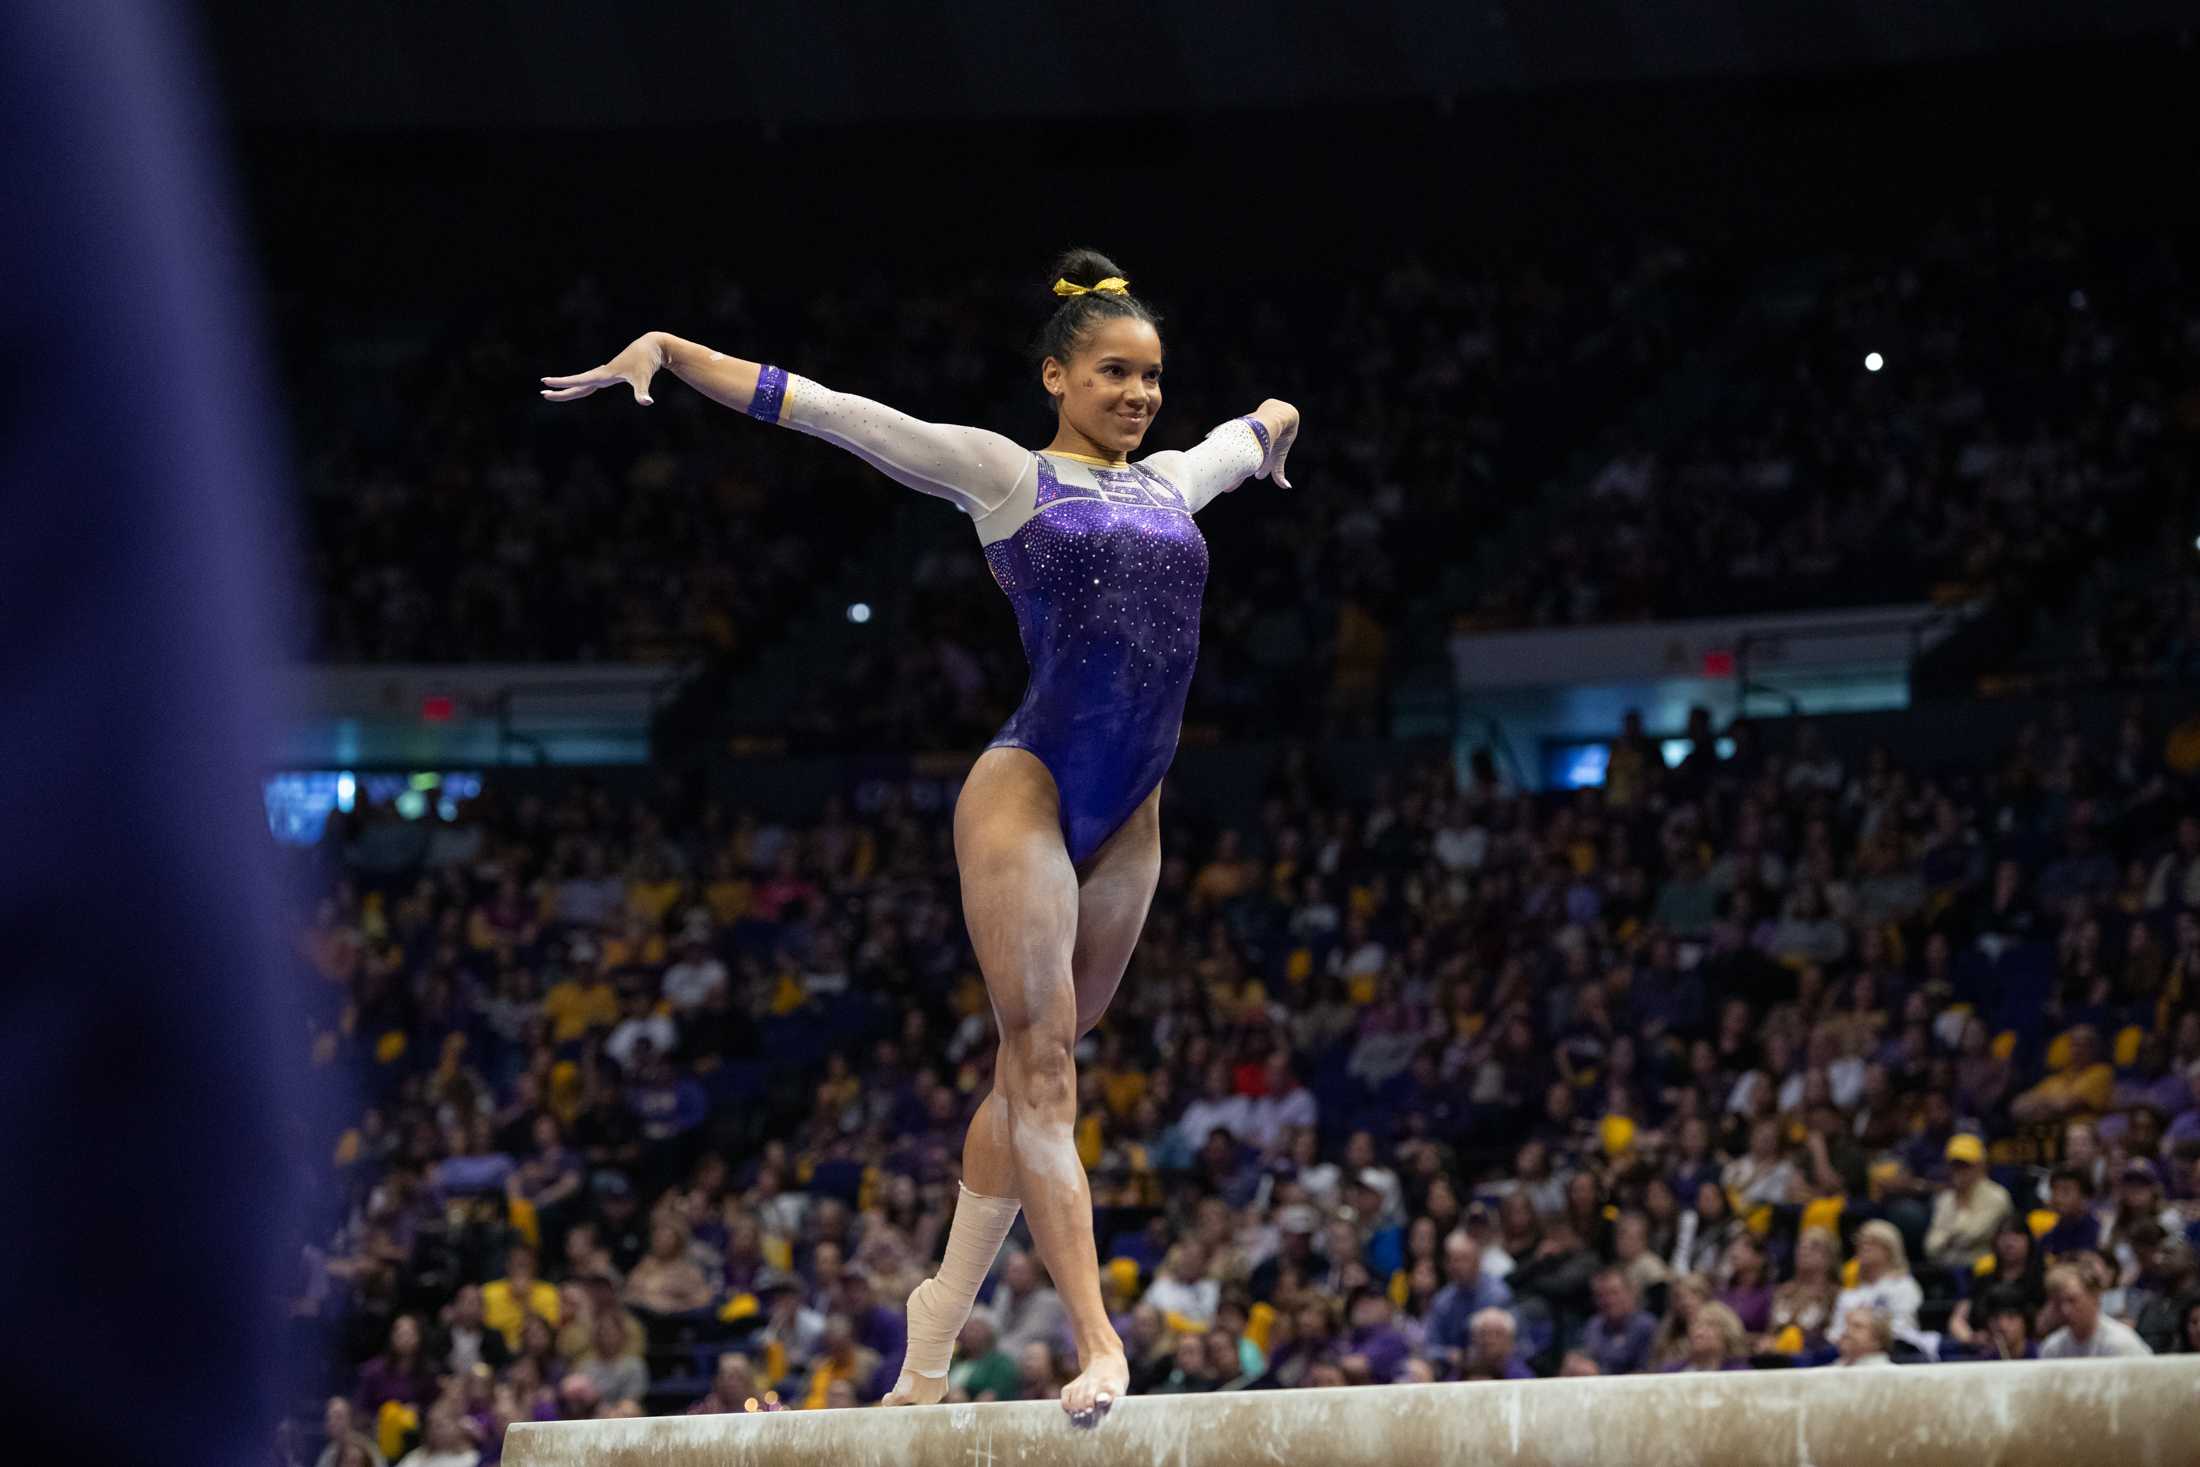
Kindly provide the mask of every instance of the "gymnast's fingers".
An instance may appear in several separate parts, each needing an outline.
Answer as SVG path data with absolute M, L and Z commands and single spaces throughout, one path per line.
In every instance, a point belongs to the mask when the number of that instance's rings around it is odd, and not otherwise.
M 1292 487 L 1285 473 L 1286 459 L 1296 439 L 1296 424 L 1285 430 L 1277 446 L 1269 477 L 1272 483 L 1280 487 L 1288 489 Z
M 551 401 L 570 401 L 585 397 L 600 389 L 625 380 L 622 376 L 601 367 L 587 372 L 565 376 L 546 376 L 540 379 L 544 385 L 542 396 Z
M 592 389 L 609 386 L 625 379 L 615 368 L 615 364 L 608 363 L 584 372 L 567 376 L 547 376 L 540 379 L 544 384 L 554 388 L 561 388 L 584 385 Z

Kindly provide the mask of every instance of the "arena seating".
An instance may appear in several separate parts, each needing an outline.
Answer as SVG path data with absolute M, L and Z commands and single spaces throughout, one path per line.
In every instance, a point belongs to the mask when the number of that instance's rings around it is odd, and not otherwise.
M 1858 1358 L 1951 1362 L 2072 1351 L 2051 1262 L 2158 1352 L 2200 1348 L 2200 1298 L 2188 1238 L 2200 1216 L 2200 827 L 2189 766 L 2168 761 L 2163 727 L 2138 727 L 2129 749 L 2028 732 L 1970 767 L 1907 767 L 1885 754 L 1849 763 L 1799 729 L 1673 768 L 1621 737 L 1603 790 L 1530 797 L 1432 767 L 1347 797 L 1279 762 L 1262 809 L 1242 821 L 1172 827 L 1159 897 L 1114 1012 L 1081 1053 L 1082 1154 L 1092 1174 L 1108 1300 L 1134 1353 L 1135 1395 L 1589 1373 L 1805 1367 Z M 340 817 L 310 863 L 324 894 L 297 934 L 316 1059 L 359 1082 L 364 1109 L 330 1146 L 332 1190 L 295 1326 L 362 1428 L 398 1447 L 445 1403 L 493 1446 L 508 1421 L 876 1401 L 899 1363 L 901 1299 L 934 1260 L 954 1193 L 963 1123 L 990 1081 L 991 1023 L 963 932 L 943 821 L 897 806 L 788 824 L 683 794 L 620 796 L 590 782 L 507 796 L 495 781 L 402 872 L 354 863 L 387 811 Z M 954 1382 L 959 1399 L 1047 1399 L 1070 1368 L 1059 1312 L 1019 1233 L 986 1293 Z M 2076 1353 L 2128 1338 L 2103 1323 Z

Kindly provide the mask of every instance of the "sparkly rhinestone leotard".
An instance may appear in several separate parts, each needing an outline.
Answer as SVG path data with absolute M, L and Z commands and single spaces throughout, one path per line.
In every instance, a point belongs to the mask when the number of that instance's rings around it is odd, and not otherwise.
M 1263 425 L 1249 416 L 1224 423 L 1192 450 L 1158 453 L 1126 466 L 1025 448 L 1000 435 L 973 428 L 928 423 L 766 366 L 751 413 L 846 447 L 903 484 L 955 501 L 973 517 L 989 567 L 1014 608 L 1031 676 L 1022 704 L 987 747 L 1020 747 L 1040 759 L 1056 780 L 1065 847 L 1073 864 L 1087 861 L 1152 792 L 1173 760 L 1198 647 L 1200 606 L 1208 564 L 1206 544 L 1192 516 L 1215 497 L 1262 471 L 1268 445 Z

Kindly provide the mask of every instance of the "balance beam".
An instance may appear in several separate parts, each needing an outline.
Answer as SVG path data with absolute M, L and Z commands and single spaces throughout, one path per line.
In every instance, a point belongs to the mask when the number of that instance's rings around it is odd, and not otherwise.
M 1481 1467 L 2048 1467 L 2095 1463 L 2132 1467 L 2196 1467 L 2200 1462 L 2200 1355 L 2141 1359 L 1797 1370 L 1226 1393 L 1125 1398 L 1095 1430 L 1074 1430 L 1055 1401 L 853 1409 L 512 1425 L 502 1460 L 509 1467 L 1043 1467 L 1063 1462 L 1108 1467 L 1408 1467 L 1458 1463 Z

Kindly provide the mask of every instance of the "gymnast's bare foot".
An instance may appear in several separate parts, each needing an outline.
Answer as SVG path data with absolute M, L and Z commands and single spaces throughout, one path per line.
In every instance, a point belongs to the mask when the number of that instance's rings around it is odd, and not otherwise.
M 1119 1343 L 1112 1348 L 1092 1353 L 1082 1373 L 1063 1388 L 1061 1400 L 1073 1426 L 1088 1428 L 1098 1425 L 1111 1405 L 1126 1394 L 1128 1382 L 1127 1358 Z

